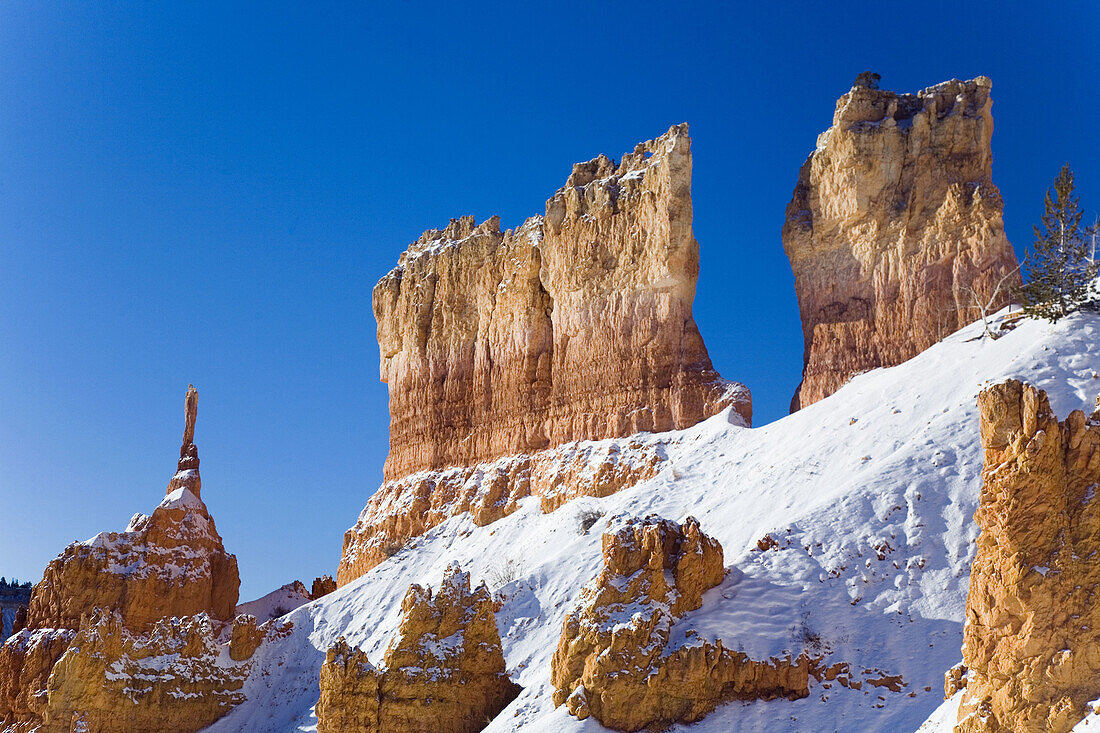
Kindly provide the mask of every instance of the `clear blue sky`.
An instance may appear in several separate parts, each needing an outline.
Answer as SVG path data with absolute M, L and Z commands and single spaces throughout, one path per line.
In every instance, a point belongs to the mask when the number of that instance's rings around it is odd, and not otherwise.
M 463 214 L 500 215 L 506 227 L 538 212 L 577 162 L 604 152 L 615 157 L 680 121 L 691 122 L 695 157 L 695 232 L 703 254 L 695 315 L 717 368 L 753 391 L 758 425 L 784 415 L 801 369 L 801 337 L 792 279 L 778 235 L 799 168 L 857 72 L 881 72 L 885 88 L 911 92 L 948 78 L 987 75 L 994 80 L 994 177 L 1005 197 L 1007 229 L 1018 251 L 1028 243 L 1044 189 L 1065 160 L 1074 165 L 1090 216 L 1100 204 L 1100 14 L 1095 3 L 955 2 L 919 3 L 731 3 L 514 3 L 480 7 L 394 3 L 110 3 L 2 3 L 0 15 L 0 574 L 38 581 L 44 565 L 70 541 L 124 527 L 131 514 L 156 506 L 178 458 L 184 390 L 190 381 L 201 391 L 197 431 L 206 499 L 229 550 L 239 558 L 243 601 L 289 581 L 335 571 L 343 534 L 378 484 L 387 445 L 387 400 L 378 376 L 370 288 L 420 232 Z

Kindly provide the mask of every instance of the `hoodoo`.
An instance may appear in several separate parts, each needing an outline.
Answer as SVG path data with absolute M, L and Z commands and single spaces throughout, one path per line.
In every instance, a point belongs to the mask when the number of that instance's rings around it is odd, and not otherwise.
M 32 593 L 25 627 L 0 647 L 0 722 L 5 730 L 84 731 L 107 733 L 142 730 L 188 733 L 208 726 L 244 699 L 241 688 L 248 673 L 249 658 L 273 627 L 257 627 L 253 616 L 235 616 L 239 585 L 236 557 L 227 553 L 210 515 L 200 497 L 199 455 L 193 441 L 198 393 L 190 386 L 185 401 L 185 429 L 177 471 L 167 487 L 167 494 L 151 516 L 137 514 L 123 532 L 103 532 L 89 540 L 71 544 L 48 567 Z
M 981 502 L 975 516 L 981 529 L 969 587 L 963 645 L 963 666 L 949 676 L 963 692 L 955 733 L 1015 733 L 1067 732 L 1094 707 L 1093 702 L 1100 694 L 1100 615 L 1095 600 L 1100 588 L 1100 505 L 1093 499 L 1100 482 L 1100 409 L 1089 416 L 1077 409 L 1061 422 L 1054 415 L 1045 392 L 1011 379 L 979 394 L 984 462 Z
M 838 100 L 832 126 L 819 136 L 816 149 L 802 166 L 782 231 L 783 243 L 794 273 L 805 342 L 803 380 L 792 401 L 792 411 L 827 397 L 860 372 L 904 362 L 979 316 L 977 302 L 994 310 L 1008 303 L 1011 284 L 1018 282 L 1017 261 L 1003 229 L 1001 196 L 991 176 L 991 81 L 983 76 L 969 81 L 950 80 L 912 95 L 876 89 L 875 75 L 862 75 L 855 86 Z
M 546 202 L 545 215 L 532 217 L 516 230 L 501 231 L 497 216 L 477 225 L 471 216 L 454 220 L 444 229 L 424 232 L 374 288 L 373 299 L 381 358 L 380 373 L 389 390 L 390 440 L 384 484 L 346 538 L 338 581 L 344 584 L 384 559 L 384 546 L 396 547 L 454 513 L 473 509 L 462 489 L 494 476 L 473 493 L 493 496 L 492 507 L 478 523 L 501 517 L 516 499 L 562 483 L 553 477 L 569 472 L 574 453 L 562 458 L 547 452 L 564 444 L 686 428 L 731 406 L 734 421 L 747 426 L 751 420 L 751 397 L 745 386 L 722 379 L 713 368 L 692 313 L 699 262 L 698 244 L 692 233 L 691 144 L 686 123 L 656 139 L 641 143 L 618 164 L 603 155 L 575 166 L 564 187 Z M 595 487 L 565 493 L 605 495 L 651 475 L 652 454 L 631 461 L 599 461 L 609 469 Z

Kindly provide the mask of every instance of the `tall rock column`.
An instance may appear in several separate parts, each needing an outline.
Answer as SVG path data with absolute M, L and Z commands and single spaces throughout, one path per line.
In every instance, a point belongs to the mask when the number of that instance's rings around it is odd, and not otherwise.
M 1001 197 L 991 178 L 991 80 L 982 76 L 970 81 L 951 80 L 914 94 L 898 94 L 859 84 L 838 100 L 832 126 L 818 137 L 817 147 L 802 167 L 781 234 L 794 273 L 805 342 L 803 379 L 792 401 L 792 411 L 824 398 L 861 372 L 906 361 L 980 315 L 973 305 L 978 300 L 1000 307 L 1008 303 L 1010 286 L 1018 281 L 1016 257 L 1004 233 Z
M 401 256 L 397 266 L 377 283 L 373 297 L 381 359 L 380 374 L 389 387 L 391 427 L 385 479 L 394 480 L 419 470 L 471 465 L 480 461 L 543 449 L 574 440 L 598 439 L 687 427 L 732 404 L 746 425 L 751 418 L 751 399 L 745 387 L 722 380 L 713 369 L 691 311 L 698 271 L 698 245 L 692 234 L 691 155 L 687 125 L 678 125 L 660 138 L 640 144 L 617 165 L 605 156 L 575 166 L 564 187 L 547 202 L 545 217 L 532 217 L 516 230 L 501 231 L 497 216 L 477 225 L 471 216 L 454 220 L 443 230 L 429 230 Z
M 956 733 L 1067 733 L 1089 710 L 1088 702 L 1100 696 L 1100 609 L 1095 601 L 1100 590 L 1100 503 L 1094 498 L 1100 485 L 1100 409 L 1088 417 L 1078 409 L 1061 422 L 1053 415 L 1045 392 L 1013 380 L 986 389 L 979 397 L 984 465 L 980 503 L 975 517 L 981 529 L 971 575 L 964 632 L 963 663 L 968 670 Z
M 239 580 L 236 559 L 226 551 L 200 494 L 198 451 L 193 443 L 198 393 L 190 386 L 185 399 L 185 427 L 179 461 L 166 495 L 150 516 L 137 513 L 123 532 L 103 532 L 86 541 L 72 543 L 46 567 L 43 578 L 32 590 L 26 626 L 0 647 L 0 729 L 63 733 L 68 731 L 189 733 L 206 727 L 244 700 L 243 688 L 251 657 L 273 626 L 258 627 L 253 616 L 235 617 Z

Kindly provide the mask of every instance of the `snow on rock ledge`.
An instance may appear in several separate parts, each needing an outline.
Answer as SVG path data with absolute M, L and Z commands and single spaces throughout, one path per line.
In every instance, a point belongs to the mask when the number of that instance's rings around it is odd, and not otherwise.
M 703 593 L 719 584 L 724 576 L 722 545 L 701 532 L 698 522 L 689 516 L 682 525 L 653 515 L 642 519 L 628 519 L 619 530 L 603 535 L 603 569 L 582 592 L 579 607 L 567 616 L 552 664 L 555 705 L 564 704 L 578 718 L 594 717 L 607 727 L 627 731 L 701 719 L 721 702 L 733 699 L 801 698 L 808 695 L 811 660 L 805 655 L 755 662 L 745 654 L 696 638 L 692 630 L 674 629 L 677 625 L 691 625 L 685 615 L 701 606 Z
M 664 460 L 666 436 L 640 435 L 631 438 L 571 443 L 538 453 L 511 456 L 489 463 L 416 473 L 398 480 L 386 482 L 370 500 L 354 526 L 346 532 L 337 580 L 343 586 L 395 554 L 410 540 L 451 517 L 468 512 L 477 526 L 484 526 L 513 513 L 525 497 L 538 495 L 543 512 L 550 512 L 577 496 L 603 497 L 655 476 Z

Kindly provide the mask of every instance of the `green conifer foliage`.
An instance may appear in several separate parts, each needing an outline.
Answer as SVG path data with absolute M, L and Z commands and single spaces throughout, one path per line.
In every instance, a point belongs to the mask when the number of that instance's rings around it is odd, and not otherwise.
M 1035 241 L 1026 258 L 1027 281 L 1019 290 L 1025 314 L 1055 322 L 1068 314 L 1085 307 L 1096 305 L 1096 293 L 1092 284 L 1100 268 L 1095 256 L 1097 229 L 1095 225 L 1088 227 L 1081 227 L 1083 213 L 1074 192 L 1074 175 L 1067 163 L 1054 181 L 1053 189 L 1046 192 L 1045 209 L 1040 226 L 1034 226 Z

